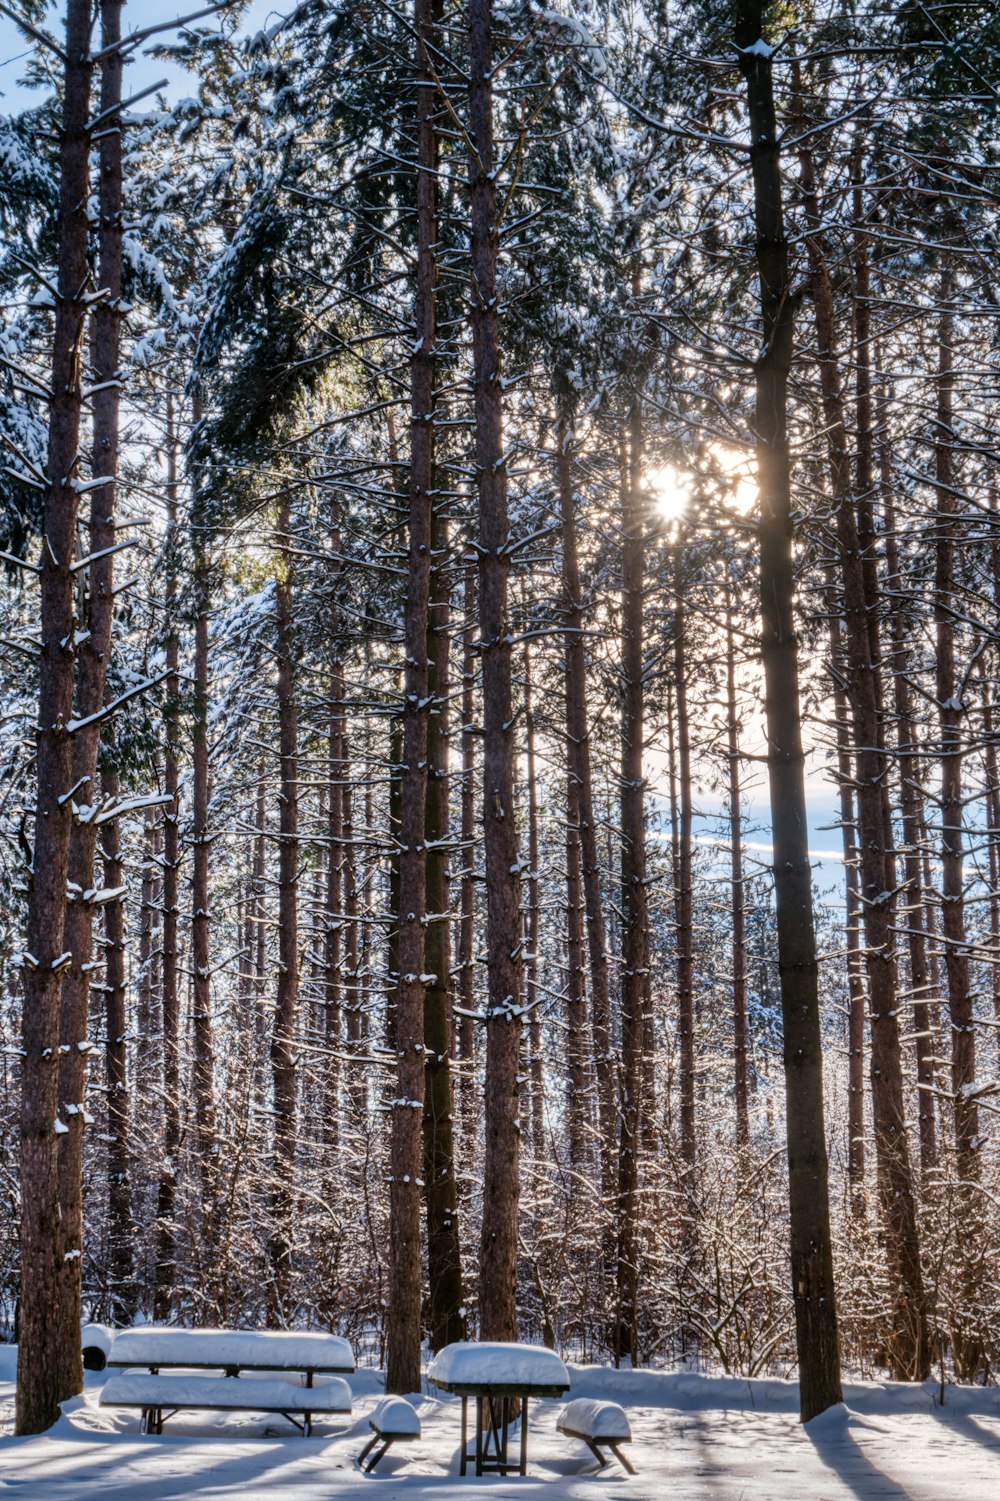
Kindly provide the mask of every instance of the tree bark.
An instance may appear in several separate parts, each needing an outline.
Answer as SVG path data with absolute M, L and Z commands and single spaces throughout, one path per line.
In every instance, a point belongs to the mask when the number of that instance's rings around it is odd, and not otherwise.
M 294 579 L 290 548 L 291 517 L 287 493 L 279 503 L 277 518 L 279 555 L 275 575 L 277 650 L 277 693 L 279 756 L 278 938 L 276 1001 L 270 1051 L 274 1110 L 271 1204 L 271 1231 L 268 1247 L 271 1275 L 268 1303 L 269 1321 L 281 1327 L 288 1325 L 292 1243 L 292 1213 L 297 1133 L 297 1072 L 295 1058 L 295 1037 L 298 1002 L 298 864 L 299 852 L 298 725 L 295 664 Z
M 154 810 L 149 809 L 144 822 L 140 911 L 138 964 L 139 968 L 136 1024 L 137 1040 L 135 1068 L 135 1096 L 144 1100 L 152 1088 L 155 1059 L 153 1039 L 158 1029 L 154 1016 L 159 991 L 158 971 L 161 952 L 157 945 L 157 914 L 162 905 L 158 864 L 161 853 L 158 821 Z
M 517 1334 L 516 1289 L 519 1207 L 519 1064 L 521 1040 L 522 942 L 520 908 L 520 874 L 513 788 L 515 752 L 508 617 L 508 528 L 497 286 L 497 190 L 494 166 L 491 0 L 469 0 L 469 96 L 473 378 L 475 421 L 475 454 L 479 509 L 479 650 L 482 667 L 484 765 L 483 793 L 487 908 L 487 961 L 485 1139 L 479 1294 L 480 1338 L 515 1341 Z
M 639 1284 L 638 1253 L 639 1186 L 638 1161 L 643 1110 L 644 1015 L 649 973 L 648 897 L 646 875 L 644 774 L 643 769 L 644 718 L 643 641 L 646 512 L 642 487 L 643 427 L 641 396 L 635 395 L 629 419 L 627 464 L 622 483 L 622 528 L 623 532 L 621 658 L 621 905 L 622 909 L 621 1012 L 622 1051 L 618 1196 L 618 1240 L 616 1358 L 627 1355 L 634 1366 L 638 1360 Z
M 726 612 L 726 653 L 728 788 L 731 855 L 732 951 L 734 1027 L 734 1088 L 736 1143 L 741 1152 L 748 1148 L 750 1139 L 748 1089 L 749 1023 L 747 1000 L 745 897 L 742 852 L 742 815 L 739 734 L 740 726 L 736 694 L 736 671 L 732 599 L 727 591 Z
M 783 214 L 771 50 L 763 40 L 763 0 L 735 0 L 736 43 L 747 90 L 763 352 L 756 362 L 755 432 L 760 503 L 759 539 L 763 661 L 784 1052 L 792 1283 L 800 1384 L 800 1416 L 805 1422 L 842 1400 L 839 1339 L 834 1284 L 824 1117 L 817 961 L 808 842 L 795 619 L 790 460 L 787 432 L 787 388 L 792 348 L 793 312 Z
M 840 817 L 845 877 L 845 927 L 847 954 L 848 1010 L 848 1177 L 852 1200 L 852 1214 L 863 1220 L 865 1212 L 865 1094 L 864 1073 L 866 994 L 857 824 L 853 789 L 855 784 L 847 697 L 840 683 L 846 674 L 842 624 L 836 593 L 836 575 L 832 561 L 828 570 L 830 654 L 834 675 L 834 710 L 837 746 Z
M 163 824 L 162 971 L 161 1010 L 163 1041 L 163 1145 L 158 1187 L 156 1258 L 154 1277 L 154 1317 L 162 1321 L 169 1316 L 176 1277 L 176 1231 L 175 1227 L 178 1160 L 180 1144 L 180 1093 L 178 951 L 179 878 L 180 861 L 178 788 L 179 784 L 178 749 L 179 639 L 175 619 L 177 600 L 177 444 L 172 397 L 168 395 L 166 443 L 167 473 L 166 493 L 168 513 L 165 544 L 166 566 L 165 611 L 167 619 L 166 664 L 169 673 L 165 687 L 164 720 L 164 790 L 171 800 L 165 807 Z
M 597 1090 L 602 1196 L 609 1206 L 614 1200 L 617 1120 L 608 971 L 607 940 L 600 880 L 587 697 L 586 621 L 578 554 L 574 497 L 571 468 L 573 432 L 569 411 L 562 410 L 556 425 L 556 466 L 559 497 L 562 549 L 562 608 L 564 636 L 568 773 L 575 786 L 586 930 L 590 967 L 591 1025 Z
M 567 1025 L 565 1110 L 568 1127 L 569 1162 L 577 1175 L 585 1168 L 588 1159 L 590 1082 L 588 1068 L 585 922 L 579 825 L 580 821 L 578 787 L 571 774 L 567 782 L 566 815 L 566 928 L 567 942 L 566 1021 Z
M 399 786 L 399 855 L 398 906 L 395 911 L 398 963 L 394 1041 L 397 1062 L 396 1095 L 392 1105 L 390 1196 L 390 1295 L 387 1328 L 386 1391 L 400 1393 L 419 1390 L 421 1329 L 421 1173 L 423 1162 L 422 1125 L 425 1113 L 425 1065 L 424 1033 L 426 1000 L 427 852 L 428 724 L 433 703 L 428 667 L 430 584 L 433 514 L 437 263 L 435 97 L 428 51 L 433 35 L 433 0 L 414 0 L 417 127 L 417 254 L 414 323 L 416 336 L 410 359 L 411 409 L 408 511 L 408 566 L 404 631 L 405 652 L 401 764 Z M 436 1184 L 428 1183 L 428 1214 Z
M 954 277 L 949 265 L 941 273 L 935 448 L 935 478 L 937 489 L 934 600 L 937 669 L 936 688 L 939 730 L 942 934 L 951 1028 L 951 1084 L 954 1102 L 955 1162 L 959 1181 L 958 1256 L 963 1299 L 952 1330 L 956 1373 L 964 1381 L 979 1378 L 986 1355 L 975 1322 L 983 1272 L 981 1203 L 976 1188 L 981 1175 L 979 1115 L 976 1097 L 976 1046 L 974 1000 L 970 982 L 964 899 L 963 769 L 966 707 L 961 698 L 956 665 L 956 636 L 954 620 L 956 518 L 958 511 L 954 459 Z
M 327 817 L 328 852 L 326 871 L 324 965 L 325 1040 L 328 1051 L 324 1079 L 323 1140 L 332 1155 L 336 1153 L 339 1141 L 340 1092 L 342 1028 L 343 872 L 343 762 L 344 748 L 343 715 L 344 680 L 343 663 L 336 661 L 331 671 L 328 740 L 328 794 Z
M 73 779 L 81 809 L 71 833 L 68 880 L 70 896 L 63 945 L 74 957 L 63 978 L 60 1027 L 60 1098 L 69 1131 L 60 1141 L 59 1172 L 63 1259 L 57 1317 L 63 1322 L 66 1357 L 62 1395 L 67 1398 L 80 1390 L 78 1342 L 83 1254 L 83 1170 L 88 1052 L 77 1044 L 86 1041 L 93 939 L 95 872 L 97 829 L 92 816 L 101 803 L 97 770 L 101 725 L 98 720 L 79 729 L 73 741 Z M 115 543 L 115 483 L 118 465 L 119 419 L 118 354 L 120 338 L 122 157 L 120 120 L 115 114 L 100 137 L 98 198 L 99 288 L 105 295 L 93 306 L 91 350 L 95 391 L 92 400 L 92 474 L 109 481 L 92 491 L 87 545 L 95 558 L 89 569 L 86 614 L 77 653 L 76 709 L 79 720 L 89 719 L 102 709 L 113 625 L 113 556 L 108 551 Z M 122 57 L 114 52 L 101 65 L 100 110 L 114 110 L 121 100 Z M 102 47 L 114 44 L 121 36 L 121 0 L 102 0 Z
M 474 707 L 475 566 L 470 562 L 465 569 L 463 593 L 462 731 L 461 752 L 462 756 L 460 824 L 461 851 L 460 908 L 457 954 L 458 999 L 460 1014 L 458 1033 L 458 1056 L 460 1064 L 460 1117 L 463 1158 L 468 1161 L 473 1158 L 477 1125 L 475 1064 L 475 1023 L 473 1019 L 475 967 L 474 950 L 475 926 L 475 763 Z
M 89 0 L 68 0 L 62 125 L 59 145 L 60 177 L 57 252 L 58 299 L 55 312 L 40 585 L 41 640 L 34 838 L 23 976 L 20 1146 L 21 1195 L 19 1339 L 15 1428 L 20 1435 L 42 1431 L 55 1421 L 62 1398 L 82 1389 L 83 1377 L 78 1324 L 71 1329 L 67 1318 L 53 1316 L 62 1283 L 66 1243 L 60 1220 L 57 1132 L 65 1132 L 65 1122 L 58 1120 L 60 1005 L 71 828 L 72 746 L 68 725 L 72 715 L 75 616 L 72 565 L 75 558 L 83 346 L 89 297 L 87 272 L 88 122 L 91 77 Z
M 429 1298 L 429 1338 L 432 1352 L 466 1337 L 459 1228 L 454 1133 L 453 1037 L 449 873 L 447 852 L 450 848 L 448 750 L 450 734 L 450 601 L 446 575 L 448 544 L 446 525 L 435 507 L 427 642 L 428 695 L 432 700 L 427 729 L 426 859 L 426 904 L 428 916 L 424 957 L 429 976 L 424 1003 L 426 1086 L 424 1118 L 424 1176 L 426 1192 Z
M 343 763 L 343 825 L 344 837 L 342 870 L 344 933 L 343 942 L 344 960 L 343 991 L 348 1051 L 350 1062 L 347 1083 L 347 1095 L 354 1123 L 363 1122 L 367 1113 L 367 1080 L 362 1055 L 364 1017 L 359 934 L 359 900 L 356 855 L 354 843 L 354 792 L 351 761 L 345 735 Z
M 540 935 L 539 816 L 537 782 L 536 743 L 530 642 L 524 641 L 523 705 L 525 725 L 525 754 L 528 802 L 528 859 L 525 937 L 527 952 L 525 975 L 525 1003 L 528 1019 L 528 1039 L 530 1063 L 530 1115 L 524 1124 L 530 1124 L 533 1153 L 537 1161 L 544 1152 L 545 1075 L 538 998 L 538 950 Z
M 680 1139 L 681 1157 L 689 1171 L 694 1172 L 697 1157 L 695 1088 L 696 1074 L 692 867 L 693 813 L 690 727 L 687 703 L 687 631 L 683 571 L 683 541 L 679 537 L 672 549 L 672 566 L 674 601 L 674 678 L 679 776 L 679 828 L 676 942 L 677 966 L 678 1037 L 680 1080 Z
M 131 1323 L 136 1307 L 133 1256 L 135 1228 L 132 1215 L 129 1127 L 129 1095 L 127 1073 L 127 1014 L 125 918 L 124 905 L 120 895 L 104 904 L 105 940 L 105 1052 L 108 1122 L 108 1157 L 110 1276 L 112 1317 L 116 1327 Z M 105 889 L 121 891 L 125 886 L 120 830 L 116 818 L 101 826 Z M 103 772 L 102 787 L 106 798 L 117 801 L 120 795 L 118 771 L 110 769 Z
M 193 1092 L 195 1122 L 194 1143 L 201 1176 L 201 1232 L 202 1264 L 206 1274 L 205 1303 L 210 1307 L 214 1294 L 217 1244 L 218 1144 L 216 1133 L 214 1065 L 210 967 L 210 773 L 208 739 L 209 670 L 209 564 L 205 552 L 200 506 L 196 506 L 195 532 L 194 591 L 196 604 L 192 730 L 192 841 L 193 847 L 191 897 L 192 1018 L 194 1047 Z

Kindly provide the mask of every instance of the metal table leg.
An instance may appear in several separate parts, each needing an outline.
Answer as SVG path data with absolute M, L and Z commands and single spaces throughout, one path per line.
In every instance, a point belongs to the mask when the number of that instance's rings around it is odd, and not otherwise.
M 476 1476 L 480 1477 L 483 1473 L 483 1446 L 482 1439 L 483 1417 L 483 1396 L 477 1395 L 476 1403 Z
M 462 1407 L 462 1426 L 460 1472 L 463 1477 L 467 1472 L 467 1425 L 468 1397 L 464 1394 L 461 1399 Z

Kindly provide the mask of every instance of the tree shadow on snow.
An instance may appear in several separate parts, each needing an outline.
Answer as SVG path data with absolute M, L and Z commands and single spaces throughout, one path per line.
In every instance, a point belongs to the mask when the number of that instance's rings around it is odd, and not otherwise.
M 851 1416 L 844 1407 L 837 1407 L 806 1424 L 803 1430 L 823 1463 L 859 1501 L 914 1501 L 913 1494 L 884 1472 L 866 1455 L 850 1427 Z
M 930 1407 L 931 1414 L 940 1425 L 962 1439 L 972 1442 L 986 1449 L 994 1459 L 1000 1454 L 1000 1443 L 996 1434 L 979 1426 L 977 1419 L 985 1417 L 996 1421 L 1000 1413 L 972 1413 L 962 1410 L 956 1405 L 950 1405 L 946 1402 L 943 1408 L 936 1399 Z

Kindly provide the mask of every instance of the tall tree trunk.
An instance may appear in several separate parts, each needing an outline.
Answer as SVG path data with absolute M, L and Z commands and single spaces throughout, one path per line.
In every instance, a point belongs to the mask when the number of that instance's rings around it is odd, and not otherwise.
M 525 974 L 525 1003 L 528 1016 L 528 1039 L 530 1054 L 530 1124 L 533 1150 L 536 1160 L 544 1153 L 544 1119 L 545 1083 L 541 1028 L 538 1000 L 538 949 L 540 938 L 539 817 L 537 779 L 536 743 L 530 642 L 524 641 L 524 658 L 523 705 L 525 724 L 525 753 L 528 799 L 528 861 L 526 931 L 527 959 Z
M 178 956 L 179 872 L 178 742 L 179 642 L 175 618 L 177 595 L 177 456 L 178 448 L 172 397 L 168 395 L 166 443 L 167 467 L 167 508 L 165 613 L 167 618 L 166 663 L 169 675 L 166 681 L 164 712 L 164 792 L 171 799 L 165 808 L 163 827 L 163 885 L 161 1014 L 163 1039 L 163 1144 L 158 1186 L 156 1260 L 154 1276 L 154 1317 L 161 1321 L 169 1316 L 176 1277 L 176 1232 L 175 1228 L 178 1158 L 180 1143 L 180 1090 Z
M 72 717 L 75 611 L 72 567 L 75 557 L 83 345 L 90 297 L 87 277 L 88 120 L 91 76 L 89 2 L 68 0 L 62 127 L 60 138 L 60 191 L 57 258 L 58 298 L 55 315 L 40 585 L 41 641 L 34 836 L 23 974 L 20 1152 L 21 1201 L 19 1331 L 16 1426 L 19 1435 L 42 1431 L 57 1418 L 59 1401 L 82 1388 L 82 1364 L 78 1328 L 65 1314 L 70 1301 L 61 1299 L 67 1243 L 59 1213 L 58 1138 L 67 1128 L 58 1117 L 59 1087 L 60 993 L 65 957 L 64 937 L 71 834 L 72 741 L 67 727 Z M 80 1245 L 67 1247 L 73 1260 L 80 1259 Z M 72 1041 L 86 1041 L 80 1031 Z
M 100 139 L 98 200 L 99 210 L 99 287 L 106 294 L 93 306 L 91 348 L 94 375 L 92 473 L 109 481 L 92 491 L 88 543 L 95 560 L 90 566 L 85 618 L 77 653 L 76 707 L 78 720 L 92 720 L 76 732 L 73 744 L 73 781 L 81 807 L 71 834 L 68 875 L 70 899 L 65 922 L 64 947 L 74 957 L 63 978 L 60 1031 L 60 1104 L 69 1129 L 59 1146 L 59 1182 L 63 1255 L 56 1317 L 62 1325 L 61 1345 L 66 1357 L 60 1395 L 68 1398 L 80 1389 L 80 1357 L 77 1351 L 83 1255 L 83 1170 L 88 1052 L 78 1044 L 86 1042 L 94 912 L 92 902 L 97 834 L 94 818 L 101 804 L 96 768 L 102 724 L 95 717 L 102 707 L 112 631 L 114 522 L 119 420 L 118 361 L 121 275 L 121 125 L 115 114 Z M 121 101 L 122 59 L 117 50 L 102 61 L 100 110 L 114 110 Z M 103 47 L 120 40 L 121 3 L 105 0 L 101 9 Z
M 294 580 L 290 548 L 291 516 L 287 494 L 280 500 L 277 517 L 279 557 L 275 577 L 277 645 L 277 693 L 279 748 L 278 953 L 276 1000 L 271 1048 L 274 1117 L 271 1207 L 269 1318 L 271 1322 L 286 1327 L 289 1319 L 292 1212 L 297 1132 L 297 1073 L 295 1059 L 295 1034 L 298 1003 L 298 862 L 299 852 L 298 729 L 295 672 Z
M 736 1142 L 741 1153 L 749 1147 L 748 1060 L 749 1048 L 749 1025 L 747 1001 L 745 894 L 742 852 L 742 815 L 739 734 L 740 726 L 736 693 L 736 671 L 732 599 L 727 591 L 726 614 L 726 654 L 728 789 L 731 857 L 733 1006 L 734 1010 L 734 1086 Z
M 327 818 L 328 854 L 326 871 L 324 965 L 325 1042 L 328 1049 L 324 1077 L 323 1139 L 331 1154 L 335 1154 L 339 1143 L 340 1081 L 341 1071 L 339 1053 L 342 1043 L 342 997 L 343 881 L 343 760 L 344 744 L 343 721 L 344 665 L 338 660 L 331 669 L 328 741 L 328 795 Z
M 983 761 L 985 776 L 985 806 L 990 918 L 990 950 L 993 955 L 1000 955 L 1000 852 L 997 841 L 998 817 L 1000 813 L 1000 778 L 996 746 L 996 698 L 992 682 L 985 669 L 978 675 L 982 717 Z M 1000 965 L 989 963 L 988 980 L 994 1021 L 1000 1024 Z
M 447 528 L 437 512 L 432 521 L 433 544 L 427 645 L 428 695 L 432 700 L 427 728 L 426 865 L 426 903 L 428 918 L 424 957 L 429 977 L 424 1000 L 424 1035 L 426 1066 L 426 1091 L 424 1117 L 424 1175 L 426 1194 L 429 1296 L 429 1340 L 433 1352 L 465 1337 L 465 1324 L 457 1193 L 454 1128 L 453 1045 L 449 870 L 449 781 L 448 770 L 450 675 L 450 600 L 446 574 L 448 546 Z
M 763 40 L 764 0 L 735 0 L 735 39 L 747 90 L 763 352 L 756 364 L 755 432 L 760 503 L 759 540 L 763 662 L 785 1072 L 792 1287 L 795 1307 L 801 1418 L 805 1422 L 842 1400 L 824 1120 L 817 961 L 805 793 L 794 603 L 793 535 L 787 426 L 787 387 L 792 351 L 793 313 L 784 227 L 771 50 Z
M 586 1029 L 587 1018 L 585 921 L 579 825 L 579 790 L 575 779 L 571 774 L 567 782 L 566 833 L 566 893 L 567 973 L 566 988 L 567 1058 L 565 1112 L 568 1125 L 569 1162 L 577 1175 L 586 1165 L 588 1154 L 588 1110 L 590 1081 L 587 1065 L 588 1051 Z
M 621 655 L 621 906 L 622 910 L 621 1021 L 622 1046 L 618 1205 L 618 1241 L 616 1358 L 627 1354 L 634 1366 L 638 1359 L 638 1254 L 639 1184 L 638 1165 L 643 1098 L 644 1015 L 649 973 L 648 896 L 646 874 L 644 777 L 643 770 L 644 716 L 643 645 L 645 545 L 647 520 L 642 487 L 643 427 L 641 397 L 635 396 L 629 420 L 627 459 L 622 485 L 622 526 L 623 534 Z
M 398 999 L 402 840 L 401 827 L 403 789 L 404 721 L 399 714 L 390 721 L 389 742 L 389 784 L 388 807 L 389 834 L 392 847 L 388 863 L 388 884 L 390 924 L 386 936 L 385 1031 L 387 1046 L 395 1048 L 396 1011 Z M 358 1004 L 358 1038 L 361 1036 L 361 1012 Z M 402 686 L 401 702 L 405 705 L 405 679 Z
M 473 1017 L 475 985 L 475 756 L 474 711 L 475 565 L 469 562 L 465 570 L 463 593 L 462 732 L 461 746 L 462 762 L 460 805 L 461 871 L 460 880 L 460 910 L 457 955 L 458 998 L 460 1017 L 458 1031 L 458 1056 L 460 1064 L 460 1120 L 463 1158 L 470 1161 L 474 1153 L 477 1116 L 475 1069 L 475 1023 Z
M 993 955 L 1000 954 L 1000 771 L 996 749 L 997 715 L 997 694 L 989 684 L 985 669 L 982 675 L 983 689 L 983 738 L 985 742 L 985 765 L 987 788 L 987 832 L 990 881 L 990 941 Z M 994 514 L 993 537 L 990 547 L 994 610 L 1000 610 L 1000 533 Z M 1000 1049 L 1000 964 L 992 963 L 989 970 L 994 1019 L 997 1024 L 997 1044 Z M 995 514 L 997 508 L 997 490 L 991 486 L 990 507 Z
M 836 574 L 832 561 L 828 570 L 830 652 L 834 678 L 833 702 L 836 727 L 840 816 L 845 879 L 845 925 L 847 956 L 848 1006 L 848 1175 L 854 1216 L 863 1221 L 865 1213 L 865 1089 L 864 1076 L 866 988 L 857 824 L 853 789 L 855 784 L 847 697 L 841 685 L 846 673 L 842 623 L 836 598 Z
M 157 882 L 158 828 L 154 810 L 148 810 L 144 821 L 141 872 L 138 967 L 138 987 L 136 1017 L 135 1093 L 138 1098 L 143 1098 L 151 1082 L 153 1058 L 152 1039 L 154 1028 L 154 996 L 156 992 L 154 973 L 156 956 L 155 943 L 155 915 Z
M 359 932 L 359 901 L 356 852 L 354 841 L 354 792 L 351 763 L 345 734 L 343 761 L 343 827 L 344 835 L 342 868 L 344 935 L 344 969 L 343 988 L 348 1054 L 350 1058 L 347 1092 L 351 1115 L 355 1125 L 363 1121 L 367 1112 L 367 1079 L 362 1059 L 363 1025 L 364 1021 Z
M 194 1047 L 193 1086 L 195 1151 L 201 1174 L 201 1233 L 202 1263 L 206 1274 L 205 1307 L 210 1308 L 215 1290 L 218 1214 L 218 1146 L 216 1127 L 210 964 L 210 774 L 208 736 L 209 675 L 209 566 L 199 516 L 195 516 L 194 590 L 196 603 L 192 729 L 192 862 L 191 909 L 192 1023 Z
M 556 425 L 556 464 L 562 543 L 562 607 L 564 638 L 568 773 L 575 786 L 587 939 L 590 967 L 591 1023 L 597 1090 L 602 1195 L 605 1203 L 611 1205 L 615 1191 L 615 1140 L 617 1120 L 608 973 L 607 940 L 600 880 L 587 699 L 586 625 L 578 555 L 572 471 L 573 428 L 569 411 L 563 408 Z
M 936 990 L 928 954 L 928 936 L 923 894 L 921 848 L 924 837 L 924 812 L 918 748 L 908 675 L 911 632 L 903 597 L 890 459 L 887 442 L 880 444 L 880 484 L 886 545 L 886 592 L 893 601 L 891 622 L 893 702 L 896 726 L 896 758 L 898 767 L 904 882 L 897 913 L 906 930 L 909 961 L 911 1001 L 917 1065 L 917 1107 L 922 1176 L 926 1184 L 938 1165 L 935 1101 L 937 1082 L 937 1040 L 929 1000 Z
M 416 337 L 410 359 L 411 408 L 408 513 L 408 567 L 404 625 L 405 655 L 399 807 L 399 847 L 398 904 L 394 912 L 397 948 L 396 1016 L 393 1032 L 397 1063 L 396 1096 L 392 1104 L 390 1191 L 390 1294 L 387 1327 L 386 1391 L 401 1393 L 419 1390 L 421 1330 L 421 1216 L 422 1124 L 425 1112 L 424 1032 L 426 996 L 427 850 L 428 723 L 433 703 L 428 668 L 430 584 L 433 518 L 437 260 L 435 94 L 428 54 L 434 23 L 432 0 L 414 0 L 417 85 L 417 256 L 414 319 Z M 428 1213 L 435 1184 L 428 1184 Z
M 947 270 L 942 274 L 935 454 L 935 475 L 937 486 L 937 534 L 935 554 L 935 608 L 938 716 L 941 747 L 941 808 L 942 930 L 952 1032 L 952 1087 L 955 1098 L 955 1146 L 959 1178 L 972 1181 L 980 1175 L 978 1108 L 969 1088 L 975 1083 L 975 1032 L 964 915 L 964 859 L 962 778 L 964 705 L 958 697 L 954 619 L 956 514 L 953 412 L 954 398 L 952 276 Z
M 940 746 L 940 780 L 942 932 L 951 1029 L 951 1083 L 954 1102 L 955 1158 L 959 1182 L 958 1255 L 963 1298 L 953 1331 L 955 1368 L 960 1379 L 973 1380 L 980 1376 L 985 1357 L 981 1336 L 974 1327 L 983 1271 L 981 1205 L 977 1189 L 981 1168 L 976 1081 L 976 1048 L 974 1000 L 970 982 L 964 899 L 963 771 L 965 706 L 961 699 L 956 662 L 956 636 L 954 620 L 956 519 L 958 511 L 954 459 L 954 276 L 948 264 L 941 273 L 935 450 L 935 478 L 937 489 L 935 567 L 936 690 Z
M 508 617 L 508 528 L 497 284 L 497 188 L 494 164 L 492 23 L 491 0 L 469 0 L 469 98 L 473 376 L 475 420 L 475 451 L 479 508 L 479 650 L 482 664 L 488 1001 L 486 1007 L 485 1147 L 479 1293 L 480 1337 L 513 1341 L 517 1336 L 516 1285 L 519 1207 L 519 1063 L 521 1039 L 522 943 L 520 909 L 520 874 L 513 788 L 515 752 Z
M 679 803 L 678 894 L 676 931 L 679 1065 L 680 1069 L 680 1143 L 682 1159 L 691 1172 L 696 1164 L 695 1082 L 696 1076 L 692 878 L 693 813 L 690 727 L 687 703 L 687 631 L 683 571 L 683 541 L 679 539 L 674 543 L 672 562 L 674 602 L 674 677 L 679 775 Z
M 120 893 L 104 903 L 105 941 L 105 1055 L 108 1113 L 108 1155 L 110 1274 L 113 1322 L 118 1326 L 130 1323 L 136 1307 L 133 1261 L 134 1224 L 132 1214 L 129 1140 L 129 1097 L 127 1077 L 127 1039 L 128 1027 L 125 954 L 124 867 L 118 821 L 112 818 L 101 827 L 105 890 Z M 116 802 L 120 795 L 118 771 L 109 768 L 101 776 L 105 798 Z

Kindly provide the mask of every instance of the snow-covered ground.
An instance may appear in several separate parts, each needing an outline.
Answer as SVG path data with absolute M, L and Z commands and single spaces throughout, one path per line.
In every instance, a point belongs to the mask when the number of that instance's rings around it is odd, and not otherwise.
M 330 1421 L 310 1440 L 293 1433 L 282 1420 L 250 1415 L 178 1416 L 162 1437 L 139 1436 L 137 1415 L 107 1412 L 96 1406 L 102 1375 L 88 1375 L 87 1390 L 48 1434 L 23 1440 L 12 1437 L 14 1350 L 0 1346 L 0 1498 L 22 1496 L 27 1501 L 220 1501 L 345 1501 L 366 1496 L 384 1501 L 464 1501 L 537 1497 L 539 1501 L 602 1501 L 607 1495 L 662 1501 L 995 1501 L 1000 1494 L 1000 1391 L 948 1388 L 943 1408 L 933 1386 L 849 1384 L 844 1407 L 803 1428 L 796 1421 L 796 1389 L 789 1383 L 571 1367 L 574 1396 L 611 1398 L 627 1407 L 635 1440 L 629 1451 L 639 1473 L 630 1479 L 612 1463 L 598 1476 L 584 1445 L 556 1433 L 557 1401 L 532 1405 L 528 1478 L 458 1477 L 459 1401 L 425 1396 L 420 1402 L 424 1438 L 390 1454 L 373 1477 L 361 1476 L 354 1461 L 368 1434 L 367 1417 L 380 1393 L 379 1377 L 364 1369 L 352 1377 L 354 1416 Z

